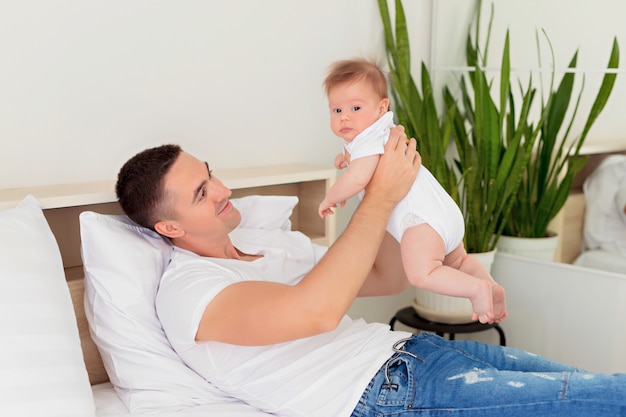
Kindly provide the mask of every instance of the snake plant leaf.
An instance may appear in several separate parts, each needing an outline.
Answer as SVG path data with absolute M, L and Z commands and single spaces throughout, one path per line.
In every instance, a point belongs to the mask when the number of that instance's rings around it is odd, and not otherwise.
M 582 132 L 581 137 L 585 138 L 597 118 L 604 108 L 611 94 L 617 75 L 616 73 L 607 72 L 604 77 L 588 118 Z M 616 69 L 619 65 L 619 47 L 617 38 L 614 38 L 611 53 L 607 67 L 610 69 Z M 580 142 L 577 151 L 579 151 L 582 144 Z
M 504 52 L 503 50 L 502 58 L 500 76 L 500 104 L 499 108 L 501 109 L 500 116 L 502 118 L 506 117 L 506 112 L 504 111 L 507 107 L 509 97 L 510 87 L 510 46 L 509 31 L 507 30 L 505 37 Z M 498 125 L 502 126 L 504 122 L 503 120 L 500 120 Z
M 396 43 L 397 57 L 396 68 L 400 77 L 401 85 L 404 89 L 409 88 L 411 79 L 412 80 L 410 68 L 410 52 L 406 19 L 403 6 L 401 0 L 396 0 L 395 4 L 396 10 L 396 14 L 395 25 L 396 33 L 395 37 Z
M 572 94 L 575 76 L 574 72 L 567 72 L 563 77 L 561 82 L 555 93 L 551 95 L 548 104 L 548 116 L 544 125 L 545 130 L 549 132 L 558 132 L 560 129 L 565 119 L 565 115 L 569 107 L 570 101 Z M 576 51 L 569 64 L 568 69 L 576 68 L 578 51 Z M 551 150 L 556 139 L 556 135 L 550 135 L 550 141 L 547 145 L 547 149 Z

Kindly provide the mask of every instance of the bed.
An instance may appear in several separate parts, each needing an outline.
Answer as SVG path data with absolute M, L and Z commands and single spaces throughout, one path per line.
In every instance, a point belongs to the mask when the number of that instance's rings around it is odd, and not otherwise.
M 573 263 L 577 265 L 626 274 L 626 155 L 616 154 L 608 156 L 601 162 L 584 182 L 583 187 L 586 207 L 583 231 L 583 250 Z
M 270 415 L 243 403 L 236 403 L 210 404 L 191 406 L 176 410 L 168 410 L 131 413 L 115 391 L 111 383 L 107 382 L 92 386 L 93 395 L 95 407 L 95 415 L 99 417 L 120 417 L 143 416 L 168 417 L 205 417 L 209 416 L 230 417 L 266 417 Z
M 137 300 L 152 299 L 140 296 L 156 290 L 157 281 L 144 278 L 155 276 L 164 265 L 163 254 L 170 250 L 168 242 L 133 224 L 123 215 L 115 200 L 112 181 L 95 182 L 0 190 L 0 331 L 4 335 L 0 348 L 0 415 L 48 417 L 178 416 L 260 417 L 270 415 L 225 396 L 184 365 L 168 345 L 153 307 Z M 328 245 L 334 240 L 335 228 L 333 215 L 321 220 L 317 214 L 317 203 L 335 179 L 336 169 L 303 165 L 286 165 L 255 169 L 224 171 L 216 174 L 234 191 L 233 198 L 242 215 L 243 226 L 258 228 L 291 228 L 302 231 L 318 243 Z
M 122 257 L 136 258 L 132 251 L 136 241 L 159 248 L 147 262 L 155 269 L 159 264 L 158 252 L 168 248 L 144 233 L 134 233 L 115 201 L 112 181 L 0 190 L 0 330 L 3 336 L 0 352 L 0 415 L 20 416 L 107 417 L 155 415 L 159 417 L 191 416 L 260 417 L 269 415 L 242 403 L 226 398 L 198 383 L 198 377 L 176 378 L 172 368 L 184 365 L 162 359 L 174 360 L 172 351 L 139 352 L 149 358 L 128 376 L 118 370 L 118 358 L 93 342 L 100 330 L 123 325 L 109 316 L 102 317 L 94 328 L 94 311 L 101 310 L 92 304 L 106 302 L 101 295 L 108 294 L 110 299 L 127 301 L 128 305 L 118 305 L 120 312 L 127 314 L 137 296 L 132 291 L 154 291 L 139 283 L 136 288 L 120 287 L 116 292 L 97 291 L 93 280 L 85 279 L 85 242 L 88 242 L 88 252 L 107 260 L 107 251 L 117 252 L 117 261 L 108 266 L 127 270 Z M 242 211 L 250 203 L 259 215 L 259 201 L 251 203 L 247 198 L 262 195 L 272 202 L 271 213 L 283 213 L 278 216 L 257 215 L 255 227 L 292 227 L 305 233 L 321 244 L 330 244 L 335 238 L 334 215 L 321 220 L 317 214 L 317 203 L 335 179 L 336 171 L 332 168 L 295 165 L 217 173 L 242 201 Z M 562 248 L 563 261 L 571 261 L 580 255 L 584 201 L 582 193 L 573 192 L 565 209 L 563 235 L 570 248 Z M 102 234 L 83 234 L 90 224 L 112 234 L 128 233 L 126 238 L 107 244 L 89 239 Z M 147 318 L 138 316 L 127 322 L 130 342 L 137 342 L 137 324 Z M 508 333 L 520 335 L 520 344 L 532 338 L 522 336 L 525 323 L 521 321 L 519 330 Z M 510 257 L 506 262 L 520 262 L 513 269 L 521 271 L 528 262 Z M 509 276 L 510 265 L 501 261 L 502 275 Z M 520 290 L 520 308 L 527 304 L 523 286 Z M 545 342 L 544 338 L 528 348 L 541 350 Z M 293 197 L 277 198 L 296 195 L 300 203 L 295 207 Z M 155 372 L 168 375 L 162 378 L 155 378 Z M 543 272 L 548 270 L 546 265 L 537 265 Z M 516 327 L 512 317 L 509 326 Z M 276 211 L 277 200 L 281 209 Z
M 591 224 L 584 219 L 588 216 L 596 217 L 597 209 L 594 213 L 587 210 L 588 204 L 586 200 L 596 196 L 585 195 L 584 187 L 586 181 L 589 187 L 598 187 L 598 183 L 591 185 L 589 181 L 608 158 L 626 158 L 626 146 L 621 140 L 603 145 L 588 147 L 584 152 L 589 158 L 587 164 L 576 176 L 569 196 L 562 211 L 553 222 L 552 227 L 559 232 L 561 237 L 557 251 L 557 260 L 564 263 L 576 264 L 582 266 L 615 272 L 626 273 L 626 263 L 623 257 L 606 251 L 585 243 L 585 228 Z

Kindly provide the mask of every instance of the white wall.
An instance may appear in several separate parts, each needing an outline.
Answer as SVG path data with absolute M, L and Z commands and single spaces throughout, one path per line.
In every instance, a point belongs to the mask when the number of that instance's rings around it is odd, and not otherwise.
M 287 0 L 240 0 L 218 1 L 194 0 L 29 0 L 17 1 L 1 0 L 0 9 L 0 188 L 5 188 L 114 178 L 122 163 L 139 150 L 167 142 L 178 142 L 187 150 L 208 161 L 219 176 L 219 169 L 287 163 L 308 163 L 330 165 L 341 144 L 330 132 L 326 103 L 321 83 L 331 61 L 356 56 L 384 58 L 384 41 L 377 0 L 320 0 L 306 2 Z M 406 4 L 407 13 L 418 23 L 411 31 L 416 62 L 428 49 L 430 0 L 422 0 Z M 384 321 L 405 301 L 362 300 L 354 314 Z M 341 231 L 355 206 L 338 214 Z
M 321 85 L 327 67 L 333 60 L 356 56 L 385 56 L 377 1 L 356 0 L 301 2 L 282 0 L 177 1 L 171 0 L 108 0 L 92 1 L 4 0 L 0 2 L 0 137 L 3 145 L 0 155 L 0 188 L 114 178 L 121 164 L 139 149 L 167 142 L 177 142 L 190 151 L 206 159 L 214 169 L 299 162 L 331 165 L 340 143 L 329 130 L 326 102 Z
M 206 158 L 216 169 L 291 162 L 330 163 L 339 143 L 329 131 L 321 82 L 327 67 L 333 60 L 357 55 L 376 56 L 383 54 L 383 42 L 376 0 L 356 0 L 301 2 L 286 0 L 175 1 L 171 0 L 57 0 L 0 1 L 0 188 L 80 180 L 110 179 L 128 156 L 145 147 L 173 140 Z M 499 55 L 502 31 L 511 28 L 513 62 L 518 68 L 535 66 L 535 28 L 545 28 L 556 49 L 557 66 L 564 66 L 577 46 L 580 50 L 580 68 L 601 68 L 606 64 L 612 36 L 616 35 L 626 51 L 626 26 L 622 24 L 626 4 L 618 0 L 531 0 L 527 1 L 497 0 L 492 57 Z M 430 21 L 431 1 L 436 10 L 434 67 L 463 63 L 462 47 L 472 3 L 466 0 L 404 0 L 411 31 L 414 67 L 423 59 L 430 63 Z M 626 97 L 626 76 L 618 76 L 616 89 L 589 139 L 620 139 L 626 125 L 621 113 Z M 588 75 L 586 91 L 592 93 L 600 75 Z

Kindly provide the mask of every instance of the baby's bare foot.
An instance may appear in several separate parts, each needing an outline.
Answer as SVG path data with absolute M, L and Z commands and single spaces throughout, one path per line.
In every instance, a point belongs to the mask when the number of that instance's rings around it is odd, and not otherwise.
M 499 322 L 505 319 L 508 315 L 506 308 L 505 291 L 503 287 L 497 284 L 492 286 L 492 295 L 494 316 L 495 322 Z
M 488 323 L 493 323 L 494 319 L 494 304 L 493 291 L 491 287 L 491 283 L 485 280 L 481 282 L 480 288 L 476 295 L 470 299 L 474 313 L 472 317 L 476 319 L 483 324 Z

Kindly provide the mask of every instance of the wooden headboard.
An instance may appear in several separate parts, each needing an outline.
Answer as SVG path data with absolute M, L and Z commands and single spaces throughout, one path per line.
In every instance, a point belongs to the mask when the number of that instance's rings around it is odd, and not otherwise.
M 74 307 L 85 362 L 91 385 L 98 384 L 109 380 L 97 348 L 91 338 L 84 308 L 84 276 L 80 251 L 80 239 L 79 214 L 84 211 L 93 211 L 104 214 L 121 214 L 122 211 L 116 201 L 113 181 L 96 182 L 55 185 L 14 189 L 0 190 L 0 209 L 12 208 L 28 194 L 34 195 L 40 202 L 44 210 L 44 214 L 56 239 L 60 249 L 68 285 Z M 233 198 L 256 194 L 261 195 L 298 195 L 299 201 L 290 219 L 295 230 L 300 230 L 319 244 L 328 245 L 334 241 L 336 233 L 335 215 L 321 219 L 317 213 L 317 208 L 325 193 L 335 180 L 337 171 L 333 168 L 296 164 L 243 169 L 216 171 L 216 175 L 233 191 Z

